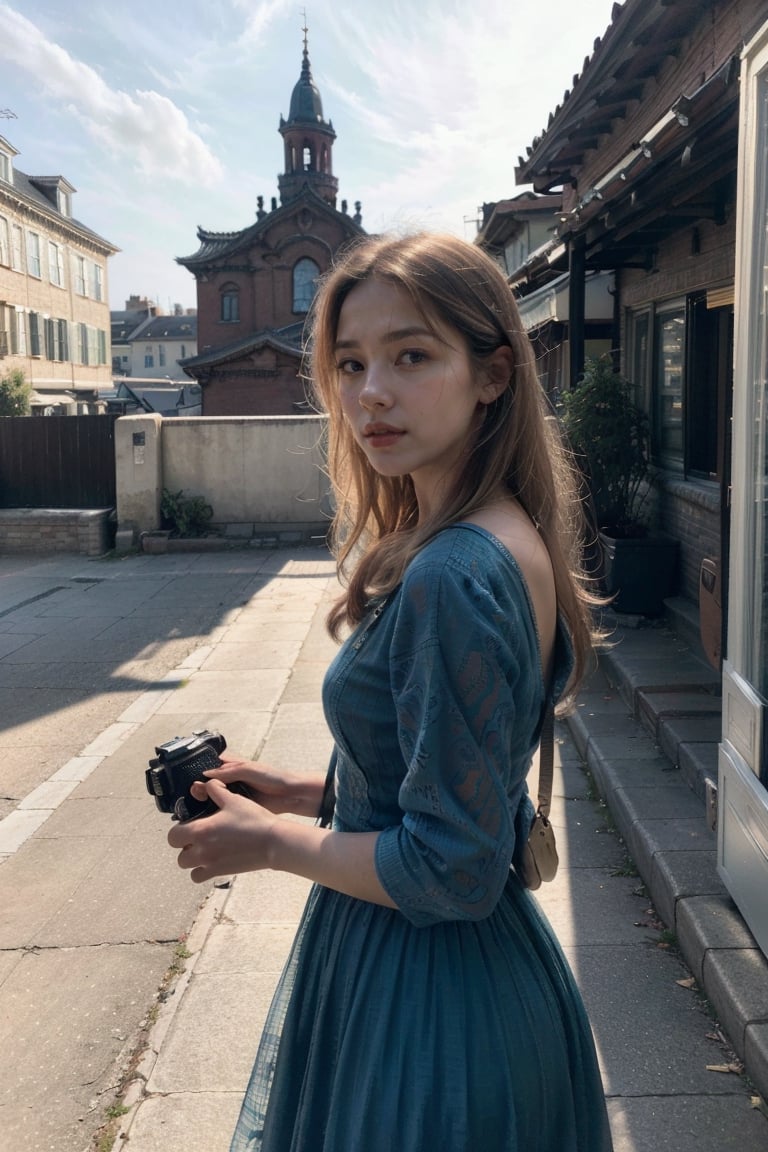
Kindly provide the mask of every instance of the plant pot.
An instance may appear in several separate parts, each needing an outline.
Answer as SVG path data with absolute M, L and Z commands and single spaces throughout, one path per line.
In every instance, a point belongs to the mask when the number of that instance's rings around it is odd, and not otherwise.
M 140 538 L 140 547 L 142 552 L 152 554 L 165 554 L 168 549 L 168 543 L 170 536 L 170 530 L 154 530 L 141 533 Z
M 603 552 L 603 580 L 606 592 L 613 598 L 611 605 L 618 612 L 655 617 L 663 613 L 665 599 L 676 591 L 679 540 L 663 534 L 651 534 L 644 538 L 620 539 L 608 536 L 600 531 L 599 536 Z

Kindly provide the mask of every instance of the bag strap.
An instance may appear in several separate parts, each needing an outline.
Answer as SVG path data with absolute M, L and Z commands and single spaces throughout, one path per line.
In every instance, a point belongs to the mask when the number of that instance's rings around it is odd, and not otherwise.
M 326 828 L 332 825 L 335 803 L 335 776 L 337 760 L 337 750 L 334 745 L 331 756 L 326 776 L 320 809 L 316 822 L 319 827 Z
M 553 784 L 554 719 L 554 706 L 550 703 L 546 710 L 540 739 L 539 758 L 538 803 L 538 811 L 544 819 L 548 820 L 550 809 Z

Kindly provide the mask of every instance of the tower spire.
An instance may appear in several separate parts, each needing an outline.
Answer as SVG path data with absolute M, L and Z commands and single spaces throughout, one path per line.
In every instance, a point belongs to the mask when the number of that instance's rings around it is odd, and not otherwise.
M 335 206 L 338 184 L 332 170 L 332 146 L 336 135 L 331 122 L 324 119 L 321 97 L 312 77 L 308 49 L 308 31 L 305 8 L 303 11 L 303 48 L 301 74 L 292 92 L 288 120 L 281 120 L 279 129 L 285 143 L 285 169 L 279 180 L 281 202 L 285 203 L 299 194 L 306 184 L 325 200 Z

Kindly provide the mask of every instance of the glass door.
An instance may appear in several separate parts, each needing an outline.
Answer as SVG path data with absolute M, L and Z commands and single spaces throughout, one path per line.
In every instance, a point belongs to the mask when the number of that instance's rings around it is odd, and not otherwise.
M 731 548 L 729 574 L 728 650 L 723 668 L 723 734 L 719 752 L 718 870 L 760 945 L 768 955 L 768 754 L 768 579 L 766 518 L 768 505 L 768 22 L 745 50 L 742 58 L 736 254 L 735 340 L 732 451 Z

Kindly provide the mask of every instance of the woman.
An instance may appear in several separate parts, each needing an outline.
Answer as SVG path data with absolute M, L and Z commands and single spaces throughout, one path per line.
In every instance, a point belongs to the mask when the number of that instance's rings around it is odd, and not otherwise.
M 317 816 L 325 782 L 231 758 L 197 789 L 221 809 L 211 818 L 176 826 L 168 837 L 194 881 L 263 867 L 288 871 L 316 881 L 270 1013 L 231 1149 L 240 1152 L 610 1152 L 611 1141 L 589 1024 L 570 972 L 541 912 L 510 866 L 525 841 L 533 811 L 524 783 L 548 703 L 577 685 L 590 651 L 589 598 L 579 585 L 573 483 L 550 420 L 511 293 L 496 265 L 482 251 L 455 238 L 426 235 L 364 241 L 347 253 L 319 290 L 313 325 L 312 372 L 319 403 L 329 417 L 329 466 L 337 501 L 333 539 L 346 590 L 328 617 L 333 635 L 352 628 L 324 680 L 324 707 L 335 740 L 336 802 L 332 829 L 278 818 L 283 811 Z M 234 780 L 248 785 L 249 798 L 226 790 Z

